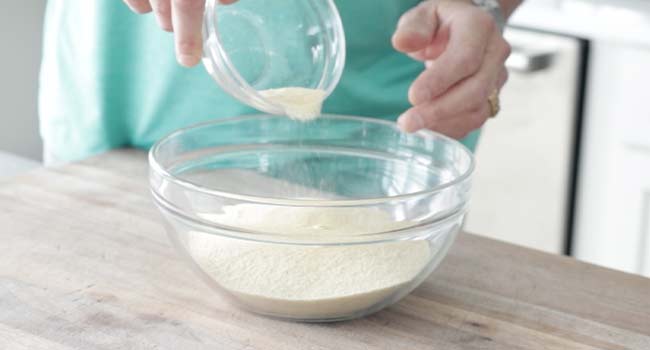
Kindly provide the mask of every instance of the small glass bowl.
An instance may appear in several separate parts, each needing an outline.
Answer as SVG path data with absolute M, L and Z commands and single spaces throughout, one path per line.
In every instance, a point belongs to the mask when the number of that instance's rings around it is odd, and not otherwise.
M 342 22 L 333 0 L 247 0 L 228 5 L 221 5 L 218 0 L 206 0 L 203 33 L 203 62 L 208 72 L 225 91 L 242 102 L 260 111 L 272 114 L 285 114 L 284 108 L 263 97 L 258 91 L 278 88 L 295 87 L 324 90 L 326 98 L 333 91 L 341 77 L 345 62 L 345 39 Z
M 346 320 L 373 313 L 403 298 L 426 278 L 445 256 L 461 226 L 470 194 L 470 180 L 474 166 L 473 155 L 459 142 L 428 130 L 406 135 L 393 122 L 357 117 L 325 115 L 309 123 L 296 123 L 283 116 L 256 115 L 214 121 L 179 130 L 160 140 L 150 151 L 150 187 L 155 203 L 163 214 L 170 239 L 179 252 L 216 292 L 247 310 L 278 318 L 314 322 Z M 286 224 L 281 220 L 276 227 L 252 227 L 262 216 L 275 213 L 298 213 L 303 210 L 315 212 L 338 211 L 344 216 L 350 213 L 374 213 L 360 217 L 347 215 L 347 221 L 369 227 L 378 219 L 391 221 L 387 227 L 380 225 L 361 233 L 337 230 L 336 234 L 286 233 Z M 357 284 L 356 277 L 377 280 L 408 265 L 409 271 L 402 284 L 368 288 L 360 293 L 318 299 L 298 297 L 277 298 L 246 291 L 257 286 L 270 293 L 281 289 L 293 295 L 308 283 L 320 295 L 335 293 L 340 293 L 337 283 Z M 260 257 L 277 277 L 266 281 L 266 285 L 248 285 L 246 290 L 232 286 L 240 278 L 215 272 L 214 266 L 249 266 Z M 327 283 L 312 280 L 321 265 L 309 261 L 316 251 L 324 264 L 332 263 L 323 256 L 350 257 L 325 270 L 330 274 Z M 234 223 L 212 219 L 238 206 L 255 207 Z M 383 253 L 371 264 L 361 256 L 370 251 Z M 269 252 L 282 252 L 279 262 L 269 258 Z M 245 247 L 246 253 L 235 253 L 230 247 Z M 405 264 L 413 255 L 419 255 L 417 263 Z M 246 274 L 266 274 L 247 267 Z M 320 223 L 316 217 L 310 224 L 317 228 Z M 304 256 L 307 260 L 297 260 L 291 257 Z M 355 270 L 357 275 L 346 275 Z

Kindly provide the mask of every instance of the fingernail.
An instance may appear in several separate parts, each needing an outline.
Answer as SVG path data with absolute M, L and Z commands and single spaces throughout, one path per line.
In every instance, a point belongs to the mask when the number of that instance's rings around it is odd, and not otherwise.
M 424 124 L 422 117 L 418 113 L 413 111 L 410 111 L 403 114 L 398 118 L 397 123 L 400 129 L 405 132 L 414 132 L 423 128 Z
M 197 56 L 185 54 L 181 54 L 179 55 L 178 56 L 178 62 L 182 65 L 187 67 L 191 67 L 195 65 L 199 62 L 200 58 Z

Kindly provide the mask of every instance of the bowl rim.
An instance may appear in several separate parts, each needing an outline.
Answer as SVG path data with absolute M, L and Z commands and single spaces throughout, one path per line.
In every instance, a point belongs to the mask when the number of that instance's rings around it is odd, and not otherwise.
M 456 145 L 468 156 L 469 162 L 467 169 L 461 174 L 452 180 L 430 189 L 391 196 L 383 197 L 356 199 L 329 199 L 325 200 L 313 199 L 288 199 L 241 194 L 207 188 L 174 176 L 159 163 L 156 156 L 161 146 L 168 141 L 182 134 L 208 126 L 230 123 L 248 119 L 288 118 L 282 115 L 262 114 L 250 114 L 240 116 L 221 118 L 194 124 L 181 128 L 169 133 L 158 140 L 150 149 L 148 153 L 148 161 L 150 170 L 167 180 L 188 190 L 208 195 L 259 204 L 293 206 L 330 207 L 340 207 L 372 205 L 396 201 L 402 201 L 437 193 L 463 182 L 469 179 L 475 170 L 475 161 L 473 153 L 459 141 L 442 134 L 426 129 L 420 130 L 411 134 L 430 139 L 437 138 Z M 378 118 L 330 114 L 323 114 L 317 118 L 333 120 L 345 120 L 369 123 L 389 127 L 402 133 L 395 122 Z
M 311 235 L 290 235 L 261 231 L 226 225 L 188 214 L 183 210 L 172 204 L 155 191 L 151 190 L 154 203 L 165 216 L 171 215 L 174 221 L 179 221 L 193 228 L 191 231 L 233 239 L 260 243 L 283 244 L 306 246 L 325 246 L 358 245 L 393 242 L 400 240 L 408 240 L 421 239 L 425 236 L 429 239 L 448 234 L 452 232 L 439 230 L 433 234 L 430 228 L 434 226 L 439 227 L 446 224 L 451 224 L 465 213 L 468 204 L 462 205 L 454 210 L 449 211 L 444 214 L 423 221 L 415 222 L 411 225 L 391 230 L 351 235 L 321 236 L 315 241 Z M 173 231 L 168 231 L 169 235 Z

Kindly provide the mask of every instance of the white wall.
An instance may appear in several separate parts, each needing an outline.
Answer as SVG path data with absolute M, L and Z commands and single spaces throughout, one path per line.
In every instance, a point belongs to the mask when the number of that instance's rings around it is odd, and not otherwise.
M 0 151 L 6 151 L 34 159 L 41 159 L 41 142 L 38 130 L 37 101 L 38 75 L 41 53 L 41 36 L 45 0 L 30 0 L 28 1 L 3 1 L 0 5 L 0 42 L 2 46 L 0 57 Z

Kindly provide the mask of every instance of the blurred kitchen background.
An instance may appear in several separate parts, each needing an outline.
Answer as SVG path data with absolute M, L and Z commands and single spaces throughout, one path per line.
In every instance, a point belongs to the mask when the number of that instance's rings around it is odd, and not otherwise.
M 508 63 L 510 81 L 502 92 L 502 113 L 485 126 L 477 155 L 478 162 L 473 200 L 466 226 L 467 231 L 550 252 L 567 254 L 583 260 L 621 270 L 650 276 L 650 0 L 528 0 L 512 19 L 506 34 L 514 49 Z M 3 2 L 0 14 L 0 41 L 4 46 L 0 62 L 0 93 L 3 109 L 0 119 L 0 180 L 41 165 L 42 149 L 37 122 L 37 94 L 42 24 L 45 0 Z

